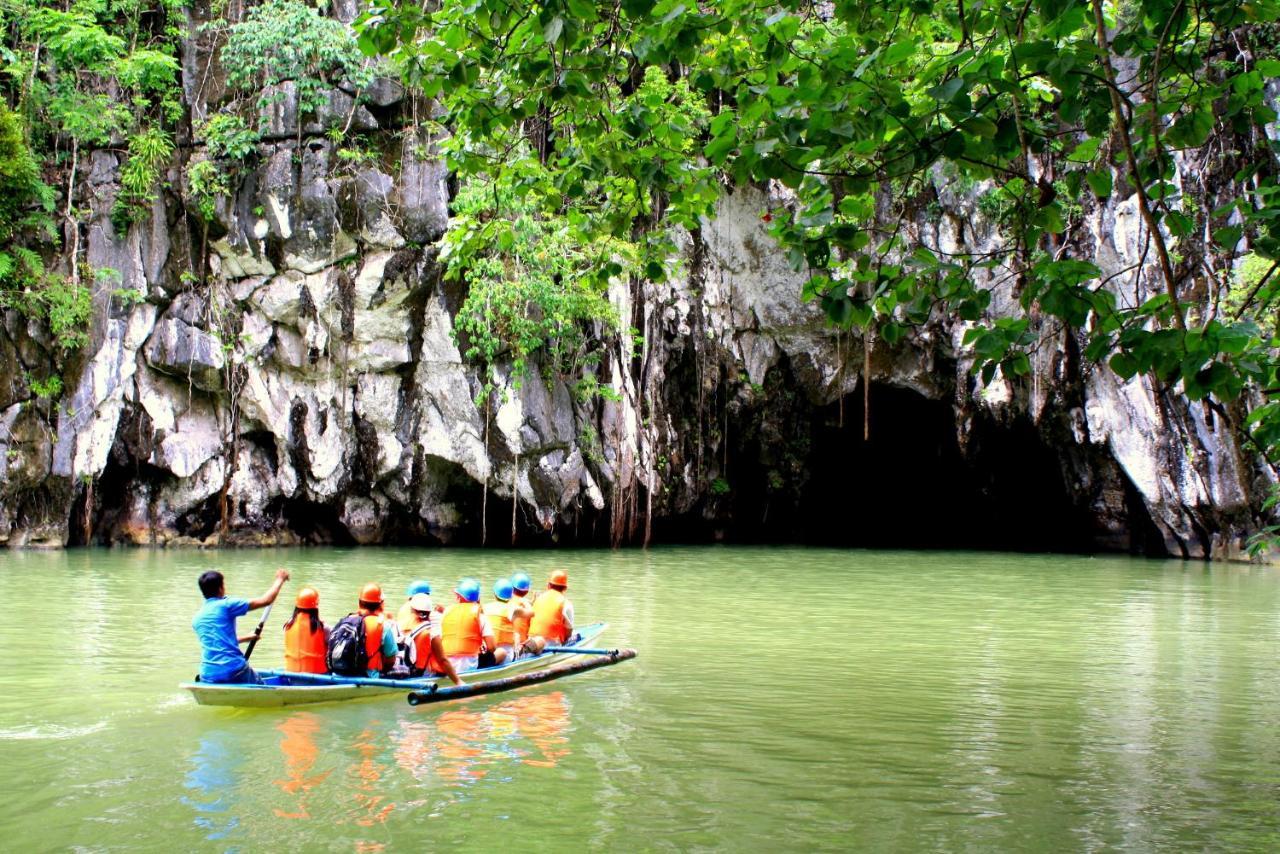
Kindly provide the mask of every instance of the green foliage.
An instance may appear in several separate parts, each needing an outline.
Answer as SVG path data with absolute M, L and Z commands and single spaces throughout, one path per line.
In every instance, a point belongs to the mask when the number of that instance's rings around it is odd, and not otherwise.
M 209 154 L 212 158 L 236 161 L 246 160 L 256 152 L 256 147 L 261 139 L 260 133 L 249 127 L 241 117 L 232 113 L 218 113 L 211 117 L 203 124 L 198 133 L 198 138 L 202 138 Z
M 205 144 L 205 157 L 197 156 L 188 161 L 186 172 L 188 196 L 195 206 L 195 213 L 206 222 L 214 220 L 216 199 L 230 193 L 244 166 L 255 156 L 261 136 L 257 130 L 250 128 L 241 117 L 233 113 L 218 113 L 208 119 L 199 129 L 197 138 Z
M 191 160 L 187 167 L 187 175 L 189 194 L 195 204 L 196 212 L 206 222 L 214 220 L 216 198 L 230 193 L 230 186 L 226 171 L 214 161 L 206 159 Z
M 454 202 L 455 220 L 441 253 L 448 277 L 465 280 L 469 290 L 454 323 L 456 332 L 466 336 L 466 357 L 492 367 L 501 360 L 510 361 L 517 383 L 526 376 L 533 354 L 542 353 L 545 367 L 568 379 L 599 360 L 594 348 L 604 336 L 588 333 L 593 323 L 607 332 L 617 332 L 618 319 L 606 296 L 607 273 L 622 267 L 609 259 L 613 253 L 627 253 L 628 247 L 615 241 L 587 245 L 564 219 L 542 215 L 529 196 L 517 197 L 505 184 L 474 182 L 464 187 Z
M 1276 262 L 1251 251 L 1241 258 L 1231 277 L 1230 287 L 1223 301 L 1223 310 L 1230 316 L 1236 316 L 1248 311 L 1255 303 L 1272 307 L 1267 313 L 1251 312 L 1261 331 L 1268 338 L 1274 337 L 1277 332 L 1275 299 L 1280 287 L 1280 278 L 1276 274 Z
M 372 74 L 350 30 L 341 22 L 320 16 L 316 9 L 295 0 L 270 0 L 250 10 L 244 21 L 231 26 L 221 59 L 230 87 L 251 92 L 292 80 L 297 86 L 300 110 L 311 114 L 326 101 L 326 89 L 345 79 L 360 87 L 371 81 Z
M 731 490 L 730 483 L 721 477 L 717 477 L 712 480 L 709 488 L 712 495 L 719 496 L 727 495 Z
M 19 93 L 23 113 L 38 119 L 42 133 L 88 145 L 106 145 L 118 136 L 127 136 L 154 123 L 175 123 L 181 116 L 177 44 L 183 35 L 179 0 L 77 0 L 62 8 L 27 1 L 6 9 L 15 22 L 16 48 L 5 70 L 10 78 L 21 81 Z
M 0 247 L 0 256 L 9 257 L 9 262 L 0 261 L 0 287 L 5 283 L 4 264 L 12 270 L 15 263 L 11 253 L 7 251 L 7 244 L 23 231 L 43 224 L 53 207 L 53 192 L 41 179 L 40 164 L 27 142 L 24 125 L 19 117 L 4 104 L 0 102 Z
M 122 230 L 131 222 L 145 214 L 155 199 L 155 189 L 173 153 L 173 139 L 167 131 L 153 126 L 133 136 L 129 142 L 128 158 L 119 172 L 120 188 L 112 214 L 117 228 Z
M 1280 290 L 1264 286 L 1239 318 L 1189 314 L 1179 259 L 1209 259 L 1224 270 L 1242 241 L 1262 259 L 1280 258 L 1280 188 L 1263 126 L 1276 120 L 1264 86 L 1280 69 L 1275 49 L 1276 0 L 1175 4 L 1167 0 L 944 3 L 892 0 L 806 4 L 768 0 L 573 2 L 520 6 L 501 0 L 445 0 L 437 5 L 375 0 L 360 22 L 362 49 L 392 57 L 407 82 L 444 105 L 452 135 L 445 145 L 450 165 L 464 176 L 530 192 L 548 230 L 567 222 L 577 246 L 608 238 L 634 246 L 622 269 L 657 281 L 668 275 L 669 225 L 695 226 L 712 212 L 722 184 L 775 182 L 790 189 L 795 202 L 764 215 L 793 266 L 809 277 L 801 295 L 818 303 L 834 325 L 868 329 L 889 346 L 939 314 L 982 325 L 965 336 L 984 380 L 1029 374 L 1029 353 L 1048 322 L 1076 333 L 1087 357 L 1129 377 L 1141 371 L 1198 399 L 1280 387 L 1269 319 Z M 1087 209 L 1138 193 L 1141 216 L 1161 226 L 1143 231 L 1161 295 L 1137 305 L 1121 282 L 1105 282 L 1091 255 L 1094 240 L 1073 240 Z M 988 187 L 978 206 L 996 230 L 996 251 L 914 244 L 930 206 L 941 173 L 959 187 Z M 1226 204 L 1209 212 L 1174 177 L 1175 151 L 1191 152 L 1189 161 L 1221 169 Z M 1254 438 L 1280 450 L 1280 404 L 1265 404 L 1250 416 Z M 1010 283 L 1018 302 L 1010 317 L 991 316 L 990 280 Z
M 55 374 L 43 379 L 37 379 L 27 372 L 25 379 L 28 387 L 37 398 L 44 400 L 52 400 L 57 398 L 62 394 L 63 386 L 61 378 Z

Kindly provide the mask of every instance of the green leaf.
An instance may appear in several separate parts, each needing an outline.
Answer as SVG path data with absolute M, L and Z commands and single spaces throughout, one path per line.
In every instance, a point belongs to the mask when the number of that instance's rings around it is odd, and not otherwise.
M 1139 371 L 1139 367 L 1137 363 L 1131 356 L 1124 352 L 1120 352 L 1113 355 L 1109 363 L 1112 370 L 1124 379 L 1128 380 L 1135 376 Z
M 559 16 L 554 16 L 545 26 L 543 32 L 546 43 L 550 45 L 555 45 L 559 40 L 562 34 L 564 27 L 564 19 Z
M 1234 250 L 1240 240 L 1244 230 L 1239 226 L 1228 226 L 1220 228 L 1214 230 L 1212 234 L 1214 242 L 1224 249 L 1230 251 Z
M 1088 173 L 1086 177 L 1087 182 L 1097 198 L 1101 200 L 1110 196 L 1113 188 L 1113 176 L 1109 167 L 1105 166 L 1097 170 Z
M 1214 119 L 1211 109 L 1207 107 L 1201 107 L 1183 115 L 1177 119 L 1169 130 L 1166 137 L 1169 144 L 1175 148 L 1193 148 L 1204 144 L 1212 132 L 1214 125 Z

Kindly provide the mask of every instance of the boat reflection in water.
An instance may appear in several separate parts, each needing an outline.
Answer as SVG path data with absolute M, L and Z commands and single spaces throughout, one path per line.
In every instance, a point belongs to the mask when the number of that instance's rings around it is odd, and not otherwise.
M 398 710 L 398 717 L 383 724 L 372 718 L 341 736 L 342 721 L 314 711 L 293 713 L 275 724 L 282 761 L 268 776 L 280 796 L 271 812 L 281 819 L 332 821 L 335 825 L 370 827 L 384 824 L 393 812 L 427 809 L 434 813 L 452 801 L 468 797 L 467 791 L 481 782 L 502 783 L 515 780 L 524 766 L 553 768 L 570 753 L 571 703 L 564 691 L 524 694 L 490 705 L 466 703 L 439 711 Z M 230 817 L 218 824 L 213 815 L 227 810 L 237 771 L 228 764 L 231 752 L 214 736 L 203 741 L 187 786 L 212 796 L 188 802 L 198 810 L 198 823 L 223 837 L 238 825 L 238 819 Z M 437 790 L 433 798 L 422 790 Z
M 196 811 L 195 825 L 202 830 L 209 841 L 226 839 L 240 824 L 240 818 L 231 813 L 240 767 L 245 762 L 242 750 L 228 744 L 227 732 L 213 731 L 201 737 L 197 751 L 191 757 L 191 766 L 184 779 L 184 786 L 190 794 L 183 797 L 182 802 Z
M 552 767 L 569 752 L 567 733 L 570 723 L 571 706 L 563 691 L 554 691 L 546 694 L 523 695 L 482 710 L 451 709 L 432 719 L 405 719 L 399 727 L 395 757 L 398 766 L 418 781 L 426 783 L 435 778 L 451 787 L 468 787 L 492 774 L 500 781 L 510 780 L 521 764 Z
M 282 734 L 280 749 L 284 753 L 286 778 L 274 780 L 274 784 L 286 793 L 297 797 L 297 807 L 290 811 L 274 808 L 275 815 L 283 818 L 304 819 L 311 817 L 307 805 L 311 791 L 325 781 L 331 774 L 331 770 L 313 773 L 319 753 L 316 740 L 321 724 L 321 718 L 315 714 L 307 712 L 292 715 L 281 722 L 276 727 Z

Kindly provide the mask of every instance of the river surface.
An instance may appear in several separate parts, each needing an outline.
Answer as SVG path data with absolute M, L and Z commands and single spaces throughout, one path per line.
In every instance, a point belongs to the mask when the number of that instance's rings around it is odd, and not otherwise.
M 499 552 L 378 549 L 191 552 L 79 550 L 53 554 L 0 552 L 0 831 L 3 850 L 421 850 L 443 846 L 475 850 L 1065 850 L 1122 849 L 1276 850 L 1280 843 L 1280 576 L 1275 569 L 1118 558 L 709 547 L 639 551 Z M 553 567 L 567 568 L 579 622 L 609 621 L 602 643 L 639 649 L 637 660 L 521 691 L 414 709 L 398 697 L 281 710 L 230 710 L 198 706 L 176 686 L 196 673 L 199 652 L 189 621 L 201 602 L 194 579 L 207 568 L 223 569 L 231 595 L 258 596 L 280 564 L 294 573 L 253 663 L 264 668 L 282 661 L 281 626 L 301 585 L 317 587 L 326 621 L 348 612 L 365 580 L 380 581 L 397 606 L 410 579 L 425 577 L 440 591 L 466 573 L 486 580 L 523 566 L 540 582 Z M 257 612 L 240 622 L 247 635 Z

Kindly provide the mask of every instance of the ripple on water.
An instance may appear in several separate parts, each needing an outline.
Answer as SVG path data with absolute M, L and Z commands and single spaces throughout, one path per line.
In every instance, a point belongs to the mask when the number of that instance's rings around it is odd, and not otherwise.
M 0 741 L 39 741 L 43 740 L 56 741 L 78 738 L 104 730 L 108 725 L 108 721 L 101 721 L 96 723 L 80 726 L 66 726 L 54 724 L 48 724 L 14 727 L 0 730 Z

